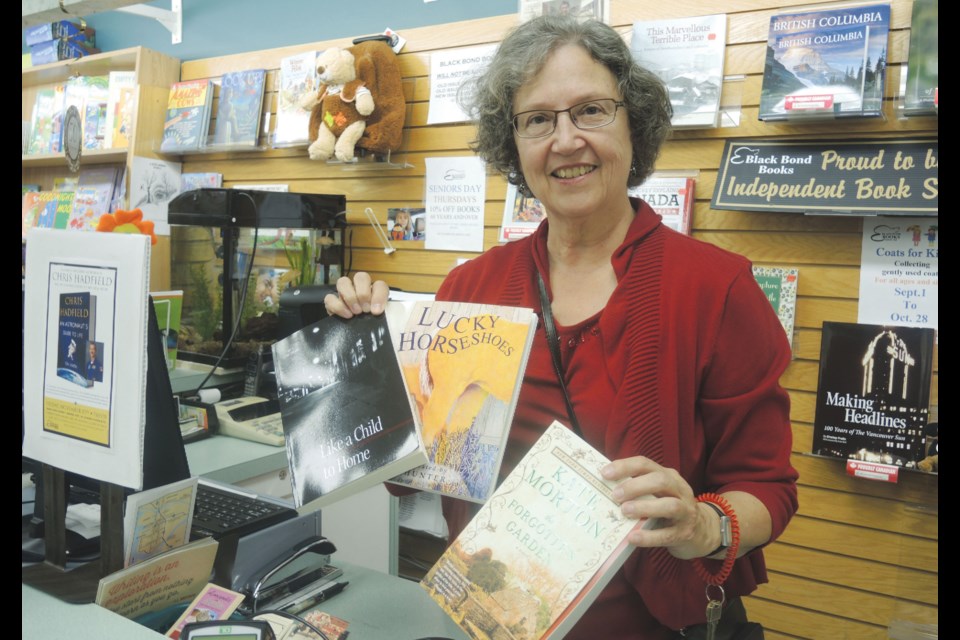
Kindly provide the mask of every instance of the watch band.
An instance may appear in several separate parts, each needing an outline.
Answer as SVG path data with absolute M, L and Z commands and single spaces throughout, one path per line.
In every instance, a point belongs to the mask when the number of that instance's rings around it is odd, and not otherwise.
M 732 545 L 733 541 L 732 523 L 730 518 L 720 506 L 709 500 L 703 500 L 702 502 L 715 511 L 718 515 L 720 519 L 720 545 L 709 553 L 704 557 L 711 557 L 725 551 Z

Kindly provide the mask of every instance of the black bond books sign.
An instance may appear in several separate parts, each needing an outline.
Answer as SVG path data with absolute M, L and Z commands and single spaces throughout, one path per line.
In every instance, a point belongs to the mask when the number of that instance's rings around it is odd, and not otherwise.
M 831 214 L 938 216 L 938 139 L 904 139 L 898 140 L 810 141 L 792 142 L 748 140 L 726 142 L 711 205 L 713 209 Z

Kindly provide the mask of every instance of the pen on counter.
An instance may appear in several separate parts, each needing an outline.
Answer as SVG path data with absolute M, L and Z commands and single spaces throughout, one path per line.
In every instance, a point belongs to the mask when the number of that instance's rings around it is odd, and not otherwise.
M 337 582 L 325 589 L 321 590 L 314 594 L 292 603 L 284 608 L 288 613 L 299 614 L 327 600 L 340 593 L 350 583 L 346 581 L 342 582 Z

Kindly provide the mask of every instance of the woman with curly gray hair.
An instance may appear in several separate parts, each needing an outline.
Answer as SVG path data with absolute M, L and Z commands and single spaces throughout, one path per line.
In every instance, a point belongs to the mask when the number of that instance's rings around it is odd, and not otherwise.
M 641 183 L 650 174 L 669 128 L 670 106 L 662 83 L 635 63 L 621 37 L 607 25 L 552 16 L 531 20 L 508 34 L 484 75 L 469 88 L 477 125 L 476 152 L 493 168 L 543 203 L 548 218 L 531 237 L 491 249 L 448 274 L 436 296 L 442 299 L 538 308 L 544 330 L 537 333 L 528 363 L 500 475 L 506 475 L 554 419 L 569 425 L 613 461 L 601 474 L 617 484 L 612 496 L 625 516 L 658 519 L 657 529 L 635 529 L 628 538 L 637 548 L 572 631 L 569 638 L 671 638 L 682 629 L 688 638 L 703 633 L 706 616 L 705 581 L 723 583 L 727 602 L 716 638 L 727 637 L 746 616 L 739 598 L 767 579 L 760 548 L 780 534 L 796 509 L 796 473 L 790 464 L 789 398 L 778 382 L 791 357 L 785 334 L 745 259 L 666 228 L 648 204 L 628 198 L 627 186 Z M 327 296 L 327 310 L 347 318 L 362 312 L 381 313 L 389 289 L 362 273 L 338 281 L 338 295 Z M 470 518 L 477 505 L 445 499 L 444 509 L 453 539 Z

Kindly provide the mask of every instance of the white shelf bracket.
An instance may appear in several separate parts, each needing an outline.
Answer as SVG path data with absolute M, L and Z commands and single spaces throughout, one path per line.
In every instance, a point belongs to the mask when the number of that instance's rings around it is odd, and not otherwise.
M 158 20 L 172 35 L 172 44 L 180 44 L 182 41 L 182 0 L 171 0 L 171 9 L 167 10 L 143 4 L 140 4 L 116 9 L 115 10 Z

